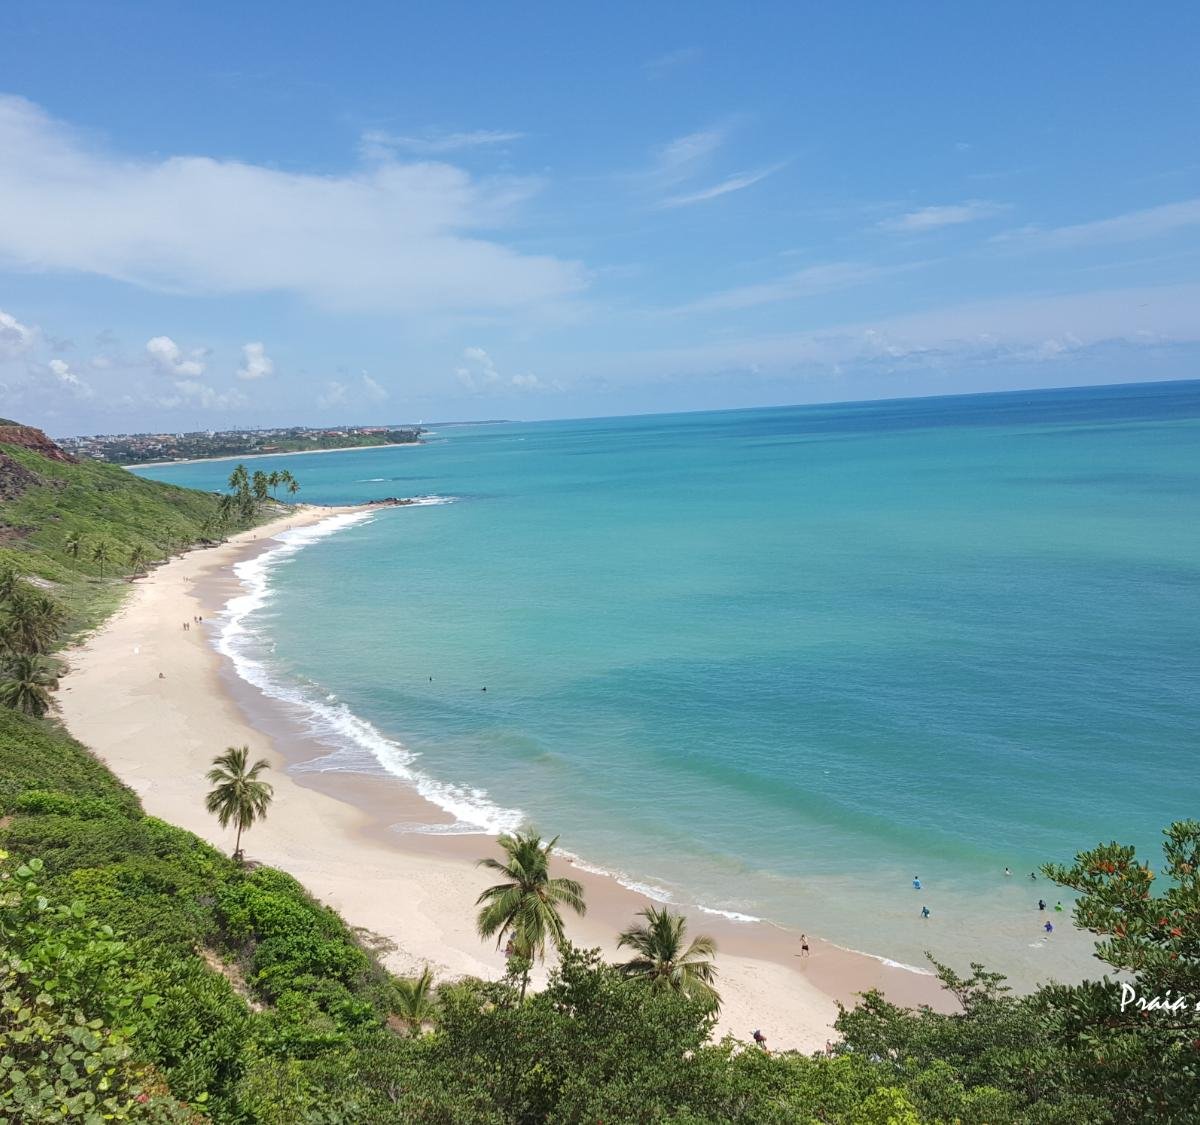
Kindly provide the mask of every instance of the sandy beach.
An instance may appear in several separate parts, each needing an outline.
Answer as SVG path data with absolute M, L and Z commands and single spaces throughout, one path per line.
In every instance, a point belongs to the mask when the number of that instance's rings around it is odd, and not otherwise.
M 240 462 L 246 460 L 310 455 L 412 447 L 416 448 L 425 443 L 418 442 L 386 443 L 305 450 L 284 451 L 267 453 L 231 455 L 207 458 L 192 458 L 150 462 L 140 462 L 123 466 L 131 471 L 146 468 L 214 462 Z
M 486 835 L 448 836 L 397 832 L 395 825 L 448 822 L 447 815 L 388 774 L 288 773 L 287 765 L 315 760 L 324 752 L 287 715 L 240 680 L 213 647 L 215 620 L 225 602 L 242 590 L 231 569 L 237 561 L 269 548 L 273 534 L 352 510 L 299 505 L 293 513 L 211 549 L 196 550 L 173 560 L 133 586 L 123 606 L 101 629 L 67 654 L 71 668 L 58 699 L 69 729 L 139 794 L 148 813 L 188 829 L 227 851 L 232 848 L 234 830 L 223 831 L 204 810 L 205 770 L 225 747 L 244 744 L 271 762 L 275 799 L 266 823 L 254 826 L 243 843 L 248 857 L 292 873 L 312 894 L 387 943 L 386 963 L 396 972 L 411 972 L 428 962 L 442 979 L 467 974 L 493 977 L 502 974 L 503 957 L 474 933 L 475 899 L 491 879 L 473 861 L 497 849 Z M 689 911 L 690 929 L 715 937 L 722 1008 L 717 1032 L 746 1040 L 761 1027 L 772 1049 L 820 1050 L 831 1037 L 838 1001 L 850 1004 L 860 991 L 878 987 L 900 1004 L 947 1004 L 932 978 L 818 940 L 810 934 L 811 955 L 801 957 L 798 934 L 764 923 L 742 923 Z M 650 901 L 604 876 L 572 868 L 565 860 L 559 866 L 585 884 L 588 915 L 567 918 L 568 933 L 579 945 L 596 946 L 615 959 L 617 936 Z M 404 509 L 382 508 L 375 518 L 398 518 Z M 206 623 L 182 627 L 199 615 Z

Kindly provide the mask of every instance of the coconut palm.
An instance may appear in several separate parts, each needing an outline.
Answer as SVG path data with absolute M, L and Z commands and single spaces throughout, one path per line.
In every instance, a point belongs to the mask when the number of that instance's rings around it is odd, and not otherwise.
M 239 463 L 231 474 L 228 480 L 228 487 L 233 490 L 239 493 L 249 487 L 249 476 L 244 464 Z
M 399 978 L 394 981 L 394 1013 L 409 1035 L 419 1035 L 424 1026 L 435 1022 L 438 1014 L 438 1006 L 434 991 L 434 982 L 431 970 L 427 964 L 418 978 Z
M 108 544 L 105 540 L 99 540 L 94 545 L 92 551 L 92 559 L 99 564 L 100 572 L 100 577 L 104 578 L 104 567 L 111 557 L 111 550 Z
M 0 704 L 36 718 L 42 718 L 50 708 L 51 700 L 49 692 L 58 686 L 57 668 L 40 655 L 26 653 L 10 657 L 4 664 L 0 679 Z
M 268 477 L 268 482 L 273 498 L 277 498 L 277 490 L 282 480 L 281 472 L 277 470 L 273 470 Z
M 145 550 L 141 545 L 137 545 L 130 551 L 129 561 L 130 565 L 133 569 L 135 574 L 140 574 L 144 569 L 147 559 L 147 554 Z
M 21 577 L 13 567 L 9 566 L 0 570 L 0 603 L 5 603 L 11 601 L 18 596 L 23 587 Z
M 300 486 L 289 469 L 280 471 L 281 483 L 284 483 L 290 496 L 294 497 L 296 493 L 300 490 Z
M 206 796 L 206 811 L 216 815 L 221 826 L 226 828 L 232 820 L 237 829 L 234 857 L 241 857 L 240 840 L 242 833 L 256 821 L 265 819 L 268 807 L 273 797 L 273 786 L 258 779 L 258 775 L 270 766 L 265 759 L 260 759 L 251 766 L 247 766 L 249 746 L 227 748 L 226 752 L 213 760 L 213 766 L 205 777 L 215 786 Z
M 263 471 L 259 470 L 254 472 L 252 480 L 252 492 L 255 500 L 259 502 L 265 502 L 268 498 L 268 492 L 269 484 L 267 474 Z
M 544 844 L 536 833 L 501 834 L 497 842 L 506 855 L 505 862 L 488 856 L 477 864 L 501 874 L 506 881 L 488 888 L 478 897 L 476 905 L 483 905 L 476 923 L 481 937 L 497 936 L 497 948 L 509 938 L 515 953 L 530 962 L 544 958 L 547 936 L 558 949 L 566 941 L 559 905 L 569 906 L 582 916 L 586 911 L 581 884 L 571 879 L 550 877 L 548 860 L 559 837 Z M 527 966 L 522 975 L 522 998 L 529 982 Z
M 645 919 L 645 924 L 635 925 L 619 936 L 618 947 L 631 947 L 639 955 L 616 967 L 627 977 L 645 980 L 655 989 L 671 990 L 715 1008 L 720 1005 L 720 996 L 711 985 L 717 973 L 711 959 L 716 955 L 716 945 L 712 938 L 704 935 L 697 936 L 685 947 L 687 924 L 683 915 L 652 906 L 638 914 Z
M 3 648 L 18 655 L 35 655 L 48 653 L 53 649 L 67 618 L 66 612 L 58 602 L 47 594 L 30 592 L 28 587 L 10 598 L 0 619 L 0 637 Z
M 81 552 L 83 545 L 82 540 L 79 534 L 74 532 L 69 535 L 64 544 L 64 551 L 77 561 Z

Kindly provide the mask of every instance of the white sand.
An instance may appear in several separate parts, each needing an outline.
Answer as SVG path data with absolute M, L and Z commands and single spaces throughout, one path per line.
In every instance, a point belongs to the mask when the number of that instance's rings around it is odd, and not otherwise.
M 405 850 L 405 837 L 391 838 L 362 801 L 352 804 L 294 781 L 282 768 L 281 748 L 252 726 L 234 696 L 221 684 L 222 659 L 211 646 L 210 625 L 181 625 L 212 610 L 200 601 L 200 584 L 227 576 L 234 561 L 265 548 L 270 535 L 287 527 L 313 523 L 345 509 L 304 507 L 272 524 L 238 536 L 216 549 L 190 551 L 135 584 L 125 604 L 96 634 L 68 654 L 71 669 L 59 697 L 62 715 L 73 734 L 96 752 L 119 777 L 137 791 L 149 813 L 193 832 L 229 851 L 235 838 L 204 811 L 205 771 L 225 747 L 245 744 L 271 762 L 275 799 L 266 823 L 254 826 L 243 841 L 248 856 L 291 873 L 316 897 L 338 910 L 349 923 L 382 936 L 397 947 L 385 957 L 390 968 L 405 973 L 427 962 L 442 976 L 500 976 L 503 958 L 474 933 L 475 899 L 491 879 L 467 859 L 495 852 L 495 843 L 483 836 L 446 840 L 444 855 L 424 836 L 420 850 Z M 832 1034 L 836 995 L 847 1000 L 856 990 L 883 986 L 904 1002 L 938 999 L 929 979 L 885 968 L 880 963 L 814 940 L 811 958 L 795 958 L 795 937 L 765 926 L 742 926 L 697 918 L 692 923 L 717 936 L 719 983 L 723 1003 L 718 1031 L 746 1039 L 761 1026 L 772 1048 L 821 1049 Z M 615 935 L 647 901 L 604 877 L 583 875 L 563 866 L 586 883 L 589 917 L 568 916 L 568 933 L 579 945 L 599 945 L 615 956 Z M 380 781 L 363 777 L 359 783 L 377 792 Z M 430 806 L 430 820 L 446 819 Z

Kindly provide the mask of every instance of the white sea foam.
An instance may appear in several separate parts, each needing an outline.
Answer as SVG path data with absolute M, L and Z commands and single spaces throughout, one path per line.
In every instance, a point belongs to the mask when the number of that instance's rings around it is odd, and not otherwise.
M 931 970 L 911 965 L 879 955 L 847 947 L 843 947 L 849 952 L 874 959 L 887 967 L 899 969 L 919 975 L 930 976 L 937 975 Z
M 703 905 L 698 905 L 697 909 L 705 913 L 724 917 L 735 922 L 744 923 L 754 923 L 763 922 L 762 918 L 735 911 L 731 911 L 708 907 Z
M 355 483 L 376 483 L 385 481 L 389 478 L 365 478 L 354 482 Z
M 365 760 L 412 785 L 421 796 L 454 816 L 456 831 L 492 834 L 515 830 L 525 818 L 521 810 L 500 808 L 483 790 L 441 782 L 414 768 L 417 755 L 339 702 L 335 696 L 306 690 L 303 685 L 278 678 L 257 654 L 258 640 L 251 629 L 250 618 L 272 600 L 271 577 L 274 570 L 299 550 L 330 535 L 375 518 L 376 512 L 358 512 L 334 516 L 307 527 L 283 532 L 274 537 L 280 545 L 235 565 L 234 572 L 247 592 L 230 600 L 220 617 L 217 650 L 230 659 L 239 676 L 268 697 L 291 705 L 299 712 L 311 736 L 338 752 L 333 761 L 327 759 L 318 767 L 338 769 L 338 758 L 345 767 Z M 447 504 L 454 498 L 430 497 L 422 501 Z M 447 826 L 428 826 L 429 831 L 444 831 Z

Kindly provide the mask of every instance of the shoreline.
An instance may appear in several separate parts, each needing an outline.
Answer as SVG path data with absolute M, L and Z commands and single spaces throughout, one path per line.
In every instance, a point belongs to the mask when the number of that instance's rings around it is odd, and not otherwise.
M 373 506 L 305 507 L 211 549 L 194 550 L 169 562 L 135 585 L 121 608 L 86 641 L 66 653 L 71 670 L 58 697 L 63 720 L 74 734 L 140 795 L 147 812 L 190 830 L 228 851 L 233 837 L 203 811 L 204 772 L 224 746 L 246 744 L 271 762 L 276 798 L 267 820 L 250 831 L 244 844 L 249 856 L 291 873 L 317 898 L 338 910 L 349 923 L 387 939 L 386 965 L 409 974 L 427 963 L 443 978 L 469 974 L 495 978 L 503 972 L 503 957 L 474 933 L 475 899 L 489 880 L 473 861 L 495 851 L 494 839 L 481 833 L 455 835 L 403 831 L 403 827 L 451 822 L 453 818 L 381 767 L 360 772 L 320 771 L 320 760 L 333 751 L 313 738 L 298 712 L 254 689 L 215 648 L 215 618 L 233 597 L 246 593 L 232 566 L 279 545 L 276 534 L 358 512 L 379 513 L 387 508 Z M 690 931 L 715 937 L 722 1009 L 716 1032 L 746 1040 L 760 1026 L 773 1049 L 820 1050 L 831 1037 L 838 1001 L 851 1004 L 856 993 L 879 987 L 897 1004 L 952 1004 L 931 976 L 810 937 L 811 956 L 798 957 L 798 935 L 768 922 L 742 922 L 676 905 L 688 919 Z M 617 958 L 616 937 L 651 900 L 585 865 L 562 861 L 585 887 L 588 916 L 566 918 L 571 940 Z M 181 628 L 197 614 L 207 619 L 203 627 Z M 545 981 L 546 969 L 539 966 L 534 984 Z
M 414 442 L 387 443 L 306 450 L 286 451 L 271 453 L 233 455 L 205 458 L 193 458 L 151 462 L 140 462 L 132 464 L 121 464 L 116 466 L 130 471 L 141 468 L 160 467 L 218 462 L 306 455 L 352 452 L 362 452 L 371 450 L 419 447 L 425 443 L 421 441 Z M 111 462 L 102 463 L 116 464 Z

